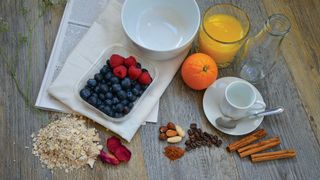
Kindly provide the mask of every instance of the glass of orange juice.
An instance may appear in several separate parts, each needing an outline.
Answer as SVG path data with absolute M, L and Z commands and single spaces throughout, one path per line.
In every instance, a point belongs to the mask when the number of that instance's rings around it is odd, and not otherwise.
M 209 7 L 204 14 L 202 22 L 199 33 L 199 51 L 206 54 L 210 56 L 214 59 L 217 64 L 219 68 L 224 68 L 231 64 L 234 57 L 246 38 L 249 32 L 250 28 L 250 23 L 249 19 L 247 15 L 244 11 L 237 7 L 233 5 L 229 4 L 220 4 Z

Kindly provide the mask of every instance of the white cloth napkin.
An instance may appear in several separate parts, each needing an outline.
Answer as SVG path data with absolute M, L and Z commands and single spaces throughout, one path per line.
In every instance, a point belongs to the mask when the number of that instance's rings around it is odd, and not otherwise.
M 77 99 L 73 89 L 83 74 L 88 71 L 91 66 L 97 59 L 101 53 L 105 48 L 114 44 L 121 44 L 128 47 L 135 48 L 134 46 L 124 34 L 121 23 L 121 9 L 123 2 L 122 0 L 110 0 L 106 8 L 84 36 L 68 57 L 65 64 L 60 73 L 47 92 L 53 96 L 73 110 L 88 117 L 107 128 L 119 135 L 130 143 L 132 138 L 138 129 L 145 120 L 150 117 L 158 116 L 151 113 L 158 110 L 154 109 L 164 91 L 171 81 L 187 54 L 189 49 L 182 53 L 177 57 L 168 61 L 155 61 L 154 63 L 156 68 L 158 68 L 159 76 L 158 81 L 154 83 L 154 87 L 140 104 L 131 118 L 123 122 L 118 123 L 109 121 L 89 109 Z M 144 57 L 144 54 L 137 54 L 141 57 Z

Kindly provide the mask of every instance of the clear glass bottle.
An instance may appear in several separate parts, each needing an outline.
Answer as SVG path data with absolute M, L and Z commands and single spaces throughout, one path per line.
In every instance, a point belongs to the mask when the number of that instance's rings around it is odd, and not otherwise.
M 285 16 L 281 14 L 272 14 L 266 21 L 263 28 L 257 35 L 253 37 L 248 39 L 240 49 L 235 57 L 234 62 L 234 67 L 237 75 L 246 80 L 252 83 L 257 83 L 265 77 L 280 58 L 280 46 L 282 41 L 286 34 L 290 31 L 291 25 L 289 19 Z

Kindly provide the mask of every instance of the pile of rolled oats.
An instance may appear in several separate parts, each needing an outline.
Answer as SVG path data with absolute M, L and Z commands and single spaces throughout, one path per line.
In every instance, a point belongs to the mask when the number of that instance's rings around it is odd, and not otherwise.
M 45 164 L 49 169 L 56 168 L 64 168 L 66 172 L 73 169 L 77 169 L 87 164 L 92 168 L 95 161 L 100 152 L 103 147 L 102 145 L 99 145 L 100 140 L 99 135 L 94 128 L 87 128 L 85 122 L 85 117 L 73 114 L 69 114 L 62 117 L 57 120 L 52 122 L 47 126 L 39 131 L 39 133 L 35 136 L 33 133 L 31 136 L 34 142 L 33 147 L 33 154 L 39 157 L 41 162 Z

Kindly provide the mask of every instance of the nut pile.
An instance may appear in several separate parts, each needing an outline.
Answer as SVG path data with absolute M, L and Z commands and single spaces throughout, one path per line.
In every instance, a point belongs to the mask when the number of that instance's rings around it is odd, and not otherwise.
M 218 136 L 210 134 L 206 132 L 203 132 L 202 129 L 198 128 L 197 129 L 197 124 L 193 123 L 191 125 L 190 123 L 190 128 L 187 132 L 189 136 L 189 138 L 185 143 L 186 147 L 185 148 L 186 151 L 189 151 L 193 149 L 199 148 L 202 146 L 212 147 L 212 145 L 214 145 L 218 147 L 222 144 L 222 140 L 218 139 Z
M 87 128 L 85 124 L 85 117 L 73 114 L 69 114 L 64 116 L 57 120 L 52 122 L 47 126 L 39 131 L 39 133 L 35 136 L 33 133 L 31 136 L 34 142 L 33 147 L 33 153 L 35 156 L 39 156 L 41 162 L 45 164 L 49 169 L 56 168 L 56 167 L 61 169 L 64 168 L 66 172 L 73 169 L 77 169 L 87 164 L 88 164 L 92 167 L 103 146 L 99 144 L 100 139 L 97 133 L 95 128 Z
M 185 133 L 183 129 L 178 125 L 173 124 L 175 123 L 170 122 L 165 126 L 161 126 L 159 129 L 160 134 L 159 137 L 160 140 L 167 140 L 168 143 L 176 143 L 180 142 L 185 135 Z

